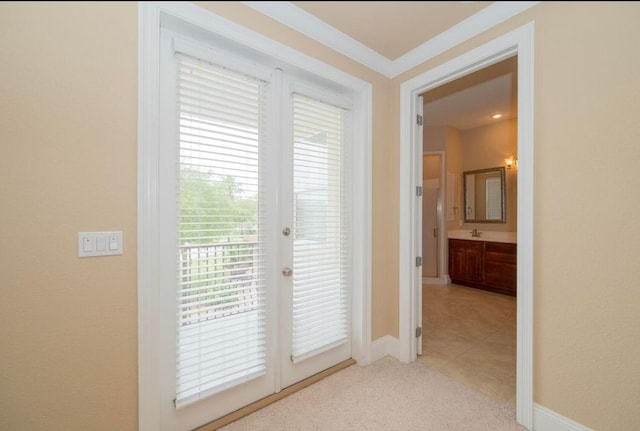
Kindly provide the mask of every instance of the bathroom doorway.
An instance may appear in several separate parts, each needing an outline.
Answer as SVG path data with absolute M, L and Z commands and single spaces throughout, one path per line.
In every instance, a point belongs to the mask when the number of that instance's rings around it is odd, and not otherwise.
M 515 238 L 517 226 L 517 166 L 507 170 L 505 178 L 498 185 L 498 197 L 506 189 L 506 220 L 498 222 L 491 217 L 471 217 L 463 211 L 464 194 L 469 188 L 463 181 L 465 171 L 484 170 L 505 167 L 505 160 L 517 156 L 517 56 L 513 56 L 421 94 L 423 102 L 422 207 L 422 251 L 423 255 L 421 313 L 422 340 L 418 348 L 420 362 L 512 408 L 516 408 L 516 298 L 487 291 L 485 281 L 484 245 L 499 241 L 500 246 L 516 246 L 502 242 L 507 236 Z M 452 250 L 455 264 L 449 269 L 449 238 L 469 245 L 461 258 L 457 248 Z M 477 188 L 484 197 L 477 201 L 479 211 L 492 196 L 488 182 Z M 459 265 L 474 276 L 457 284 L 451 284 Z M 469 238 L 472 230 L 482 231 L 483 238 Z M 492 262 L 486 264 L 486 269 L 493 268 L 491 275 L 498 271 Z M 438 273 L 438 260 L 444 261 L 443 271 Z M 442 242 L 442 253 L 437 253 Z
M 517 56 L 518 70 L 518 88 L 517 151 L 518 158 L 517 235 L 517 354 L 516 389 L 517 395 L 516 420 L 528 429 L 533 427 L 533 294 L 533 212 L 534 108 L 534 78 L 533 55 L 534 25 L 529 23 L 404 82 L 400 86 L 401 113 L 400 130 L 400 202 L 399 233 L 400 243 L 399 264 L 400 268 L 399 327 L 400 357 L 408 362 L 416 360 L 418 348 L 422 341 L 422 269 L 416 266 L 416 253 L 422 250 L 414 246 L 421 237 L 422 201 L 416 198 L 415 189 L 422 181 L 422 164 L 423 106 L 421 94 L 513 56 Z M 447 224 L 453 207 L 446 205 L 444 211 Z M 452 191 L 447 189 L 444 198 L 445 203 Z M 447 155 L 446 162 L 447 169 L 452 162 Z

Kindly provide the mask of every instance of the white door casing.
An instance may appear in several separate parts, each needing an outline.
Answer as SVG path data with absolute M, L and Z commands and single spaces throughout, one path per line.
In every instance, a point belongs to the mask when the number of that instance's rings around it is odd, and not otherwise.
M 518 55 L 518 205 L 517 334 L 517 368 L 516 411 L 517 421 L 531 431 L 533 424 L 533 236 L 534 184 L 533 180 L 534 150 L 533 128 L 534 120 L 534 57 L 533 53 L 534 35 L 534 24 L 530 23 L 497 38 L 401 84 L 400 91 L 400 142 L 399 289 L 399 325 L 400 359 L 407 362 L 414 361 L 418 353 L 415 341 L 415 329 L 419 322 L 418 311 L 421 307 L 421 283 L 414 270 L 416 251 L 414 238 L 420 234 L 421 227 L 420 210 L 414 196 L 416 177 L 422 161 L 422 143 L 417 133 L 418 128 L 414 121 L 416 113 L 416 99 L 424 92 L 507 58 Z

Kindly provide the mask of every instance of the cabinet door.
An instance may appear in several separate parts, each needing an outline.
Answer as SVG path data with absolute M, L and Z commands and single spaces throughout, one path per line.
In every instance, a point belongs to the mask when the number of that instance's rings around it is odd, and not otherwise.
M 449 274 L 451 279 L 454 280 L 472 283 L 482 283 L 483 261 L 483 243 L 479 241 L 474 241 L 451 239 L 449 242 Z
M 485 256 L 485 283 L 489 286 L 497 289 L 498 293 L 503 293 L 516 296 L 517 270 L 517 245 L 513 244 L 488 242 L 485 246 L 486 247 Z
M 465 250 L 462 244 L 458 241 L 454 240 L 449 240 L 449 275 L 452 280 L 462 280 L 466 279 L 465 260 Z
M 468 246 L 465 251 L 466 268 L 466 280 L 471 282 L 482 283 L 483 279 L 483 263 L 482 242 L 474 242 Z

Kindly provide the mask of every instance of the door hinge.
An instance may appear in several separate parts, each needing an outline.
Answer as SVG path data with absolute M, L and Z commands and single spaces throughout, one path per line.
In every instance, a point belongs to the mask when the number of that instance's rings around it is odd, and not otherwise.
M 416 337 L 417 338 L 421 337 L 422 335 L 422 327 L 417 327 L 415 331 Z
M 416 256 L 416 267 L 421 267 L 422 265 L 422 257 L 418 256 L 417 258 Z
M 417 197 L 421 197 L 423 192 L 423 190 L 422 186 L 416 186 L 416 195 Z
M 423 124 L 423 116 L 421 115 L 417 115 L 417 125 L 422 126 Z

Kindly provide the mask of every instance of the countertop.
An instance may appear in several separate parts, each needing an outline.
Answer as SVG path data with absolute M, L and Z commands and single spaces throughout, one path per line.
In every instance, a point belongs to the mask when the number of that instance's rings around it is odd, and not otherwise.
M 480 237 L 473 237 L 470 230 L 452 230 L 448 231 L 448 239 L 458 239 L 493 242 L 512 243 L 517 243 L 517 232 L 506 232 L 487 231 L 479 230 Z

